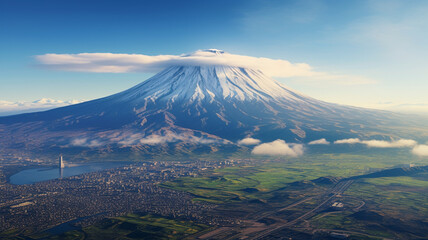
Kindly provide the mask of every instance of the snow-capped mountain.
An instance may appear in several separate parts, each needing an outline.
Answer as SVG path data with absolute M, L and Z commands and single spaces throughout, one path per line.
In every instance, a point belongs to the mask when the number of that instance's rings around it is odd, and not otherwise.
M 44 147 L 89 147 L 93 148 L 132 147 L 141 147 L 175 143 L 196 145 L 201 144 L 228 144 L 249 136 L 266 141 L 278 139 L 295 142 L 305 142 L 321 138 L 335 139 L 349 137 L 360 137 L 366 135 L 384 137 L 394 136 L 385 126 L 400 126 L 404 122 L 398 115 L 388 112 L 371 110 L 345 106 L 323 102 L 301 94 L 268 77 L 258 70 L 229 66 L 175 66 L 167 68 L 149 79 L 127 90 L 104 98 L 42 112 L 17 115 L 0 118 L 0 133 L 3 146 L 24 146 L 29 149 Z M 216 49 L 216 54 L 223 54 Z

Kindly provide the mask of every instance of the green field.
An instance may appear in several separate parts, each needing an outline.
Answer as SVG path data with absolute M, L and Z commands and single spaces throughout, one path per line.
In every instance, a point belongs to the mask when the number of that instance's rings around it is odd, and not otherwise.
M 351 199 L 356 199 L 365 203 L 364 207 L 358 211 L 344 211 L 328 213 L 322 213 L 312 219 L 312 223 L 314 227 L 325 229 L 335 229 L 361 233 L 363 237 L 368 235 L 373 236 L 396 239 L 416 239 L 428 237 L 428 223 L 427 219 L 428 213 L 428 173 L 421 173 L 410 176 L 390 177 L 385 177 L 369 179 L 361 179 L 354 183 L 345 193 L 344 203 Z
M 420 180 L 413 177 L 405 176 L 401 176 L 403 177 L 387 177 L 371 179 L 366 179 L 365 181 L 366 183 L 370 183 L 375 185 L 386 186 L 404 186 L 415 187 L 428 188 L 428 181 L 426 180 Z
M 118 217 L 105 219 L 91 226 L 78 230 L 69 231 L 62 234 L 53 236 L 48 233 L 28 234 L 22 233 L 18 235 L 14 233 L 9 233 L 9 235 L 2 235 L 0 238 L 15 239 L 45 239 L 54 240 L 58 239 L 73 240 L 94 240 L 115 239 L 120 240 L 143 239 L 182 239 L 188 236 L 209 228 L 209 227 L 205 225 L 183 220 L 173 219 L 147 214 L 127 214 L 129 215 Z
M 354 183 L 346 193 L 346 194 L 366 200 L 373 209 L 379 209 L 385 214 L 397 216 L 401 219 L 413 219 L 426 218 L 428 215 L 428 179 L 424 180 L 418 179 L 418 176 L 428 174 L 418 174 L 411 177 L 389 177 L 373 179 L 366 179 L 360 182 Z
M 279 189 L 286 187 L 295 182 L 313 180 L 318 178 L 327 176 L 342 177 L 349 177 L 366 173 L 378 169 L 383 169 L 406 163 L 426 164 L 423 159 L 412 158 L 408 152 L 403 152 L 397 151 L 392 154 L 379 154 L 375 153 L 369 154 L 314 154 L 295 159 L 267 160 L 249 165 L 236 167 L 231 167 L 215 170 L 198 177 L 185 177 L 169 182 L 163 184 L 162 186 L 178 190 L 190 192 L 195 195 L 195 200 L 199 200 L 220 203 L 253 199 L 267 199 L 271 197 L 273 192 Z
M 255 212 L 272 207 L 285 206 L 305 197 L 314 197 L 314 199 L 284 212 L 280 212 L 275 215 L 286 220 L 290 216 L 307 211 L 315 206 L 315 199 L 332 185 L 324 185 L 312 180 L 322 177 L 332 176 L 342 178 L 361 175 L 380 170 L 395 167 L 400 167 L 404 164 L 428 165 L 427 159 L 413 157 L 406 151 L 398 151 L 380 152 L 362 152 L 358 154 L 321 154 L 307 155 L 298 159 L 273 159 L 261 161 L 250 165 L 217 169 L 198 177 L 188 177 L 165 183 L 162 186 L 189 192 L 195 195 L 194 200 L 221 203 L 224 209 L 251 212 Z M 351 235 L 351 239 L 413 239 L 428 237 L 428 220 L 428 173 L 419 173 L 409 176 L 357 179 L 339 200 L 345 203 L 345 209 L 341 211 L 332 211 L 322 212 L 310 219 L 310 226 L 321 229 L 344 231 Z M 255 198 L 265 205 L 251 204 Z M 277 202 L 271 201 L 278 198 Z
M 111 239 L 111 236 L 116 236 L 116 239 L 180 239 L 184 237 L 196 233 L 208 227 L 201 224 L 197 224 L 190 221 L 185 221 L 175 220 L 157 216 L 149 215 L 144 215 L 142 216 L 134 214 L 130 214 L 125 216 L 107 219 L 96 225 L 83 229 L 83 231 L 87 237 L 86 239 Z

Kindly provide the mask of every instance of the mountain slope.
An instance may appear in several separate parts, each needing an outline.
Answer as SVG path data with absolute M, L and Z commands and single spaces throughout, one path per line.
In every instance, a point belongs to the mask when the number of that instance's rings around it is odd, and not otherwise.
M 0 118 L 0 135 L 2 148 L 12 148 L 23 147 L 30 150 L 46 147 L 86 147 L 99 148 L 130 147 L 145 148 L 149 146 L 176 143 L 191 145 L 206 144 L 227 144 L 249 136 L 268 141 L 280 138 L 292 142 L 305 142 L 320 138 L 335 139 L 351 137 L 373 136 L 379 138 L 395 137 L 399 130 L 394 133 L 384 126 L 392 126 L 396 129 L 406 123 L 400 115 L 386 112 L 344 106 L 328 103 L 311 98 L 290 89 L 284 85 L 264 75 L 261 71 L 229 66 L 176 66 L 168 68 L 140 84 L 125 91 L 104 98 L 43 112 L 24 114 Z

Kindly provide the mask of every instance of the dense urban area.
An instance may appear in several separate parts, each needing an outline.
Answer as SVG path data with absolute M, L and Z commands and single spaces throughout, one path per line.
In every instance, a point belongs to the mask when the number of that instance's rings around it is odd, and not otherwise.
M 421 164 L 401 164 L 388 158 L 389 167 L 368 169 L 359 164 L 368 156 L 360 155 L 341 155 L 342 162 L 338 164 L 330 155 L 314 155 L 299 159 L 267 159 L 239 158 L 223 160 L 147 161 L 125 163 L 118 167 L 28 184 L 16 185 L 9 182 L 11 176 L 23 170 L 43 167 L 60 171 L 59 165 L 43 163 L 36 159 L 15 157 L 3 158 L 0 168 L 0 236 L 9 239 L 56 239 L 60 238 L 77 239 L 160 239 L 170 238 L 181 239 L 386 239 L 422 239 L 427 236 L 428 223 L 424 219 L 427 213 L 426 202 L 428 167 Z M 404 193 L 410 196 L 404 200 L 399 195 Z M 349 164 L 356 166 L 348 173 Z M 310 161 L 320 163 L 308 165 Z
M 0 172 L 2 181 L 0 187 L 0 231 L 11 229 L 24 229 L 29 228 L 37 230 L 43 230 L 53 226 L 73 220 L 78 219 L 79 225 L 87 226 L 105 217 L 119 216 L 135 211 L 146 212 L 165 216 L 185 218 L 212 225 L 233 223 L 235 221 L 224 216 L 206 215 L 205 212 L 216 206 L 206 202 L 198 202 L 192 201 L 192 196 L 187 193 L 166 188 L 159 187 L 159 183 L 165 182 L 181 176 L 196 176 L 202 171 L 225 166 L 231 166 L 240 163 L 231 161 L 194 161 L 185 163 L 171 162 L 147 162 L 137 163 L 113 169 L 89 173 L 62 179 L 56 179 L 28 185 L 15 185 L 7 183 L 7 175 L 9 170 L 17 168 L 15 164 L 3 165 Z

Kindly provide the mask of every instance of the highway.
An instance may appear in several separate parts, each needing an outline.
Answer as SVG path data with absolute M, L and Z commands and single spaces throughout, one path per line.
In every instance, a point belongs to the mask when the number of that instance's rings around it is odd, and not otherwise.
M 275 225 L 259 233 L 254 236 L 249 237 L 248 239 L 261 239 L 275 232 L 285 228 L 290 227 L 304 220 L 308 219 L 314 215 L 318 212 L 325 209 L 329 207 L 331 200 L 342 194 L 350 187 L 354 180 L 346 180 L 338 183 L 327 193 L 323 195 L 322 199 L 320 204 L 319 204 L 314 208 L 295 219 L 291 221 L 284 223 Z
M 335 198 L 342 194 L 350 187 L 354 180 L 348 179 L 347 180 L 343 180 L 337 183 L 335 186 L 319 197 L 319 204 L 313 208 L 296 218 L 288 222 L 284 221 L 271 225 L 260 231 L 247 234 L 244 233 L 246 228 L 242 229 L 230 228 L 224 229 L 223 227 L 222 231 L 215 230 L 199 238 L 202 239 L 218 239 L 217 236 L 225 236 L 229 235 L 225 232 L 230 232 L 230 235 L 226 239 L 232 240 L 235 239 L 261 239 L 270 235 L 285 228 L 291 227 L 304 220 L 306 220 L 312 217 L 319 212 L 329 207 L 331 202 Z M 314 196 L 304 198 L 278 210 L 265 212 L 251 219 L 254 221 L 256 221 L 274 214 L 278 212 L 293 208 L 315 198 Z M 238 231 L 240 232 L 236 234 L 232 233 Z
M 223 238 L 231 240 L 236 239 L 263 239 L 277 232 L 287 228 L 293 229 L 298 226 L 301 222 L 309 219 L 326 209 L 330 207 L 332 202 L 349 188 L 355 180 L 362 178 L 371 178 L 389 176 L 405 176 L 416 173 L 428 171 L 428 166 L 424 166 L 420 167 L 400 168 L 387 169 L 372 173 L 356 176 L 349 178 L 343 179 L 337 183 L 331 188 L 321 195 L 303 198 L 287 206 L 277 210 L 271 210 L 257 213 L 245 220 L 256 222 L 266 217 L 270 217 L 278 222 L 267 226 L 260 227 L 260 226 L 255 227 L 256 224 L 244 226 L 232 227 L 222 232 L 203 239 L 218 239 L 217 236 L 228 236 Z M 275 213 L 294 208 L 310 200 L 317 200 L 318 204 L 314 207 L 301 214 L 301 215 L 289 221 L 276 217 L 272 217 Z M 353 208 L 354 211 L 358 211 L 367 204 L 364 200 L 358 206 Z M 338 232 L 365 234 L 357 232 L 334 230 Z

